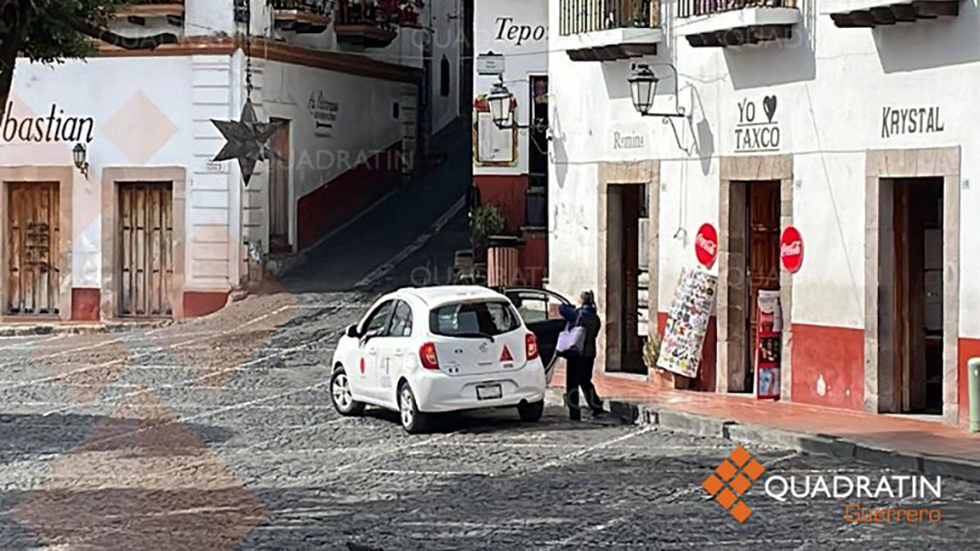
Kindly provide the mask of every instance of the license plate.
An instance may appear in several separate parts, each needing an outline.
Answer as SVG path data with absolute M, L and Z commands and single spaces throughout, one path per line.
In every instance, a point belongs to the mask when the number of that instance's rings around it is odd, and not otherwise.
M 493 385 L 482 385 L 476 387 L 478 400 L 487 400 L 498 399 L 502 397 L 502 387 L 498 384 Z

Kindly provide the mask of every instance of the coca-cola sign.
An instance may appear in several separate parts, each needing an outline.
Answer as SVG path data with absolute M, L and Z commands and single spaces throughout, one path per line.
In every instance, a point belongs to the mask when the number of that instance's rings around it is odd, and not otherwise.
M 783 265 L 789 272 L 794 273 L 798 272 L 802 266 L 804 251 L 803 241 L 800 232 L 794 227 L 791 226 L 786 228 L 782 235 L 780 242 L 780 255 Z
M 710 269 L 714 263 L 717 257 L 718 247 L 718 236 L 717 231 L 713 225 L 707 223 L 702 225 L 697 234 L 695 240 L 695 248 L 698 261 L 705 267 Z

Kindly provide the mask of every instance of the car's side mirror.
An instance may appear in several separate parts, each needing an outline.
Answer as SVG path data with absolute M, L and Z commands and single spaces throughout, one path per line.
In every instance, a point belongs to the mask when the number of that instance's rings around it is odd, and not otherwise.
M 348 327 L 346 331 L 346 335 L 351 338 L 357 338 L 360 336 L 358 330 L 357 325 L 352 325 Z

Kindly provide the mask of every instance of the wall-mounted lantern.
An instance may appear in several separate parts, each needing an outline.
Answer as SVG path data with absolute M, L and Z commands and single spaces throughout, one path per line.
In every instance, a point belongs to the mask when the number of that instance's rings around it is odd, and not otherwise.
M 501 75 L 500 80 L 492 87 L 490 94 L 486 98 L 494 124 L 501 130 L 519 129 L 520 130 L 532 128 L 540 132 L 544 132 L 548 130 L 548 125 L 544 119 L 536 119 L 532 125 L 522 125 L 514 123 L 514 108 L 516 101 L 513 95 L 506 86 Z
M 662 117 L 663 124 L 670 124 L 674 134 L 678 147 L 689 155 L 693 154 L 694 149 L 686 147 L 683 144 L 674 121 L 675 117 L 689 119 L 684 108 L 679 105 L 678 76 L 676 68 L 670 64 L 661 64 L 673 70 L 673 93 L 675 105 L 674 112 L 662 113 L 651 112 L 656 98 L 656 94 L 660 80 L 647 64 L 638 64 L 633 66 L 633 73 L 628 79 L 633 105 L 637 112 L 646 117 Z
M 634 65 L 633 73 L 628 80 L 631 90 L 631 95 L 634 107 L 642 116 L 685 117 L 686 115 L 683 108 L 676 104 L 678 91 L 678 81 L 676 69 L 673 65 L 665 64 L 674 71 L 674 92 L 676 112 L 672 113 L 651 113 L 660 80 L 647 64 L 643 64 Z
M 89 174 L 89 164 L 87 161 L 87 150 L 86 146 L 79 142 L 73 149 L 73 159 L 75 167 L 88 179 Z

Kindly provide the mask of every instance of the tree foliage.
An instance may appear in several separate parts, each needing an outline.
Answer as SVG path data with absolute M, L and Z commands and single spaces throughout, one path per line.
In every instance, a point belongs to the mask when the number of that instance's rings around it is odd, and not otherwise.
M 22 56 L 34 62 L 55 63 L 68 59 L 87 57 L 95 52 L 98 40 L 128 49 L 152 49 L 161 44 L 177 42 L 176 35 L 164 34 L 136 39 L 130 39 L 109 31 L 108 26 L 116 11 L 121 7 L 129 4 L 132 0 L 0 0 L 0 114 L 4 112 L 13 78 L 13 74 L 18 56 Z
M 90 36 L 81 32 L 80 26 L 85 26 L 95 29 L 106 29 L 116 10 L 121 6 L 128 4 L 130 0 L 18 0 L 27 3 L 26 18 L 18 23 L 23 36 L 21 54 L 33 61 L 51 63 L 65 59 L 86 57 L 94 52 L 95 44 Z

